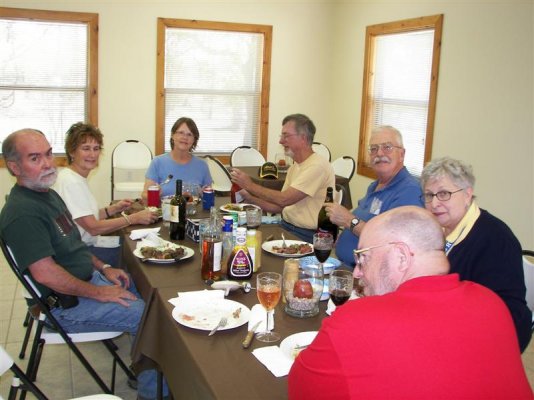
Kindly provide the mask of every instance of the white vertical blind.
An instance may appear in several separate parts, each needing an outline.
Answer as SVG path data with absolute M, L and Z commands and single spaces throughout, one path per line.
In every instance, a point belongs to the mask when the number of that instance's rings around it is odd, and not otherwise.
M 402 133 L 406 151 L 405 164 L 410 173 L 420 176 L 423 167 L 431 78 L 433 50 L 434 30 L 421 30 L 413 32 L 376 36 L 375 49 L 372 108 L 371 122 L 373 126 L 382 125 L 392 125 Z
M 228 154 L 237 146 L 246 145 L 257 148 L 259 131 L 262 69 L 263 59 L 263 34 L 199 29 L 166 28 L 165 47 L 165 151 L 169 151 L 169 136 L 172 125 L 179 118 L 185 116 L 192 118 L 196 123 L 200 132 L 200 139 L 196 149 L 197 153 Z
M 82 23 L 44 22 L 28 20 L 20 20 L 0 19 L 0 141 L 10 133 L 19 129 L 29 127 L 38 129 L 44 132 L 50 140 L 55 153 L 64 153 L 64 134 L 73 122 L 86 120 L 87 113 L 88 57 L 88 34 L 87 25 Z

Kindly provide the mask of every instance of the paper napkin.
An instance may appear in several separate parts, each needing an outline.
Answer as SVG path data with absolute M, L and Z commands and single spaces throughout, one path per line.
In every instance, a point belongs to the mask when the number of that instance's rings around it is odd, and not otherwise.
M 224 299 L 225 290 L 210 290 L 204 289 L 204 290 L 184 292 L 178 292 L 178 297 L 169 299 L 169 302 L 176 307 L 179 303 L 179 302 L 195 300 L 193 301 L 202 301 L 218 299 Z
M 254 332 L 265 332 L 266 321 L 266 317 L 267 313 L 263 306 L 260 304 L 256 304 L 251 308 L 251 312 L 249 316 L 248 330 L 251 330 L 254 325 L 259 321 L 261 322 Z M 270 330 L 274 329 L 274 311 L 273 316 L 269 320 L 269 326 Z
M 131 240 L 138 240 L 146 237 L 150 233 L 158 234 L 159 230 L 160 232 L 160 227 L 155 227 L 157 228 L 152 228 L 138 229 L 132 230 L 129 236 Z
M 267 346 L 253 350 L 252 353 L 267 369 L 272 372 L 274 376 L 279 377 L 286 376 L 289 372 L 293 363 L 293 360 L 285 355 L 281 349 L 277 346 Z

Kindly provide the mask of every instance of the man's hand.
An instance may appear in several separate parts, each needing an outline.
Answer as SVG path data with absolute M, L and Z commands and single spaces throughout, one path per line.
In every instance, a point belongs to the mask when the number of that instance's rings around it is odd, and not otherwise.
M 341 227 L 347 228 L 350 227 L 351 220 L 356 217 L 347 209 L 343 206 L 339 204 L 335 203 L 325 203 L 324 205 L 326 209 L 327 216 L 329 217 L 331 222 Z
M 95 299 L 101 302 L 115 302 L 120 304 L 126 307 L 129 307 L 129 303 L 125 300 L 131 300 L 133 301 L 137 299 L 135 295 L 127 290 L 118 285 L 112 286 L 97 286 L 97 294 L 95 297 Z
M 250 187 L 253 183 L 252 179 L 244 172 L 236 168 L 232 168 L 232 170 L 230 173 L 232 182 L 236 183 L 237 184 L 243 189 L 249 189 Z
M 130 288 L 130 279 L 128 275 L 124 270 L 116 268 L 105 268 L 102 273 L 105 277 L 111 282 L 126 289 Z

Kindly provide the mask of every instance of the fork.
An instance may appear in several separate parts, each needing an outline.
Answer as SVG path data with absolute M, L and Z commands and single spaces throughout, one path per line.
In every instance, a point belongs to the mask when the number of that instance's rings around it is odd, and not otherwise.
M 227 324 L 227 319 L 226 317 L 222 317 L 219 322 L 210 332 L 208 336 L 212 336 L 218 329 L 226 326 Z
M 284 233 L 281 233 L 282 241 L 283 239 L 282 248 L 286 248 L 287 246 L 285 239 Z

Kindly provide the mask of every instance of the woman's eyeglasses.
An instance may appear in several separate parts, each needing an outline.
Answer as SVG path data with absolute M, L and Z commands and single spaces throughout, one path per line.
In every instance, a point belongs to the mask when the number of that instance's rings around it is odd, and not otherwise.
M 436 193 L 427 192 L 421 195 L 420 197 L 425 203 L 429 203 L 432 202 L 434 197 L 441 201 L 447 201 L 451 199 L 452 194 L 462 191 L 464 189 L 459 189 L 453 192 L 449 191 L 440 191 Z

